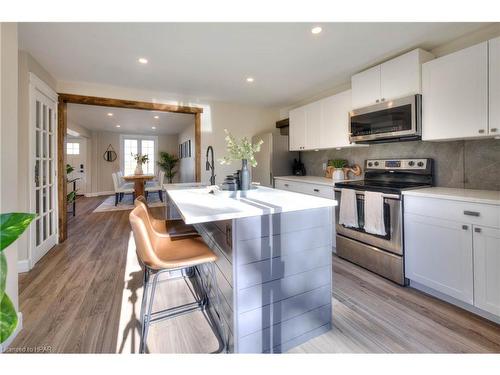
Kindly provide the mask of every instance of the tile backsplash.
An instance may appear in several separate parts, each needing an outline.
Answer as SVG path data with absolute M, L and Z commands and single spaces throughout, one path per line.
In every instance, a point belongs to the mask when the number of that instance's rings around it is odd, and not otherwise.
M 301 158 L 305 165 L 307 174 L 317 176 L 325 175 L 321 165 L 331 159 L 346 159 L 350 165 L 358 164 L 364 169 L 364 160 L 380 158 L 434 158 L 435 176 L 435 186 L 448 187 L 493 190 L 500 190 L 500 140 L 488 139 L 486 140 L 475 140 L 440 142 L 429 142 L 417 141 L 379 144 L 335 150 L 308 151 L 301 153 Z

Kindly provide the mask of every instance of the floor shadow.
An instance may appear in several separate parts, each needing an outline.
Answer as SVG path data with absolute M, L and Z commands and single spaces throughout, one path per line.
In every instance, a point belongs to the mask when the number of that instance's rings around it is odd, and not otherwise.
M 131 279 L 127 281 L 126 289 L 132 293 L 128 299 L 131 304 L 132 313 L 130 317 L 128 322 L 123 331 L 122 338 L 122 342 L 119 349 L 118 353 L 123 353 L 124 348 L 126 343 L 129 336 L 129 334 L 131 338 L 130 343 L 130 353 L 135 353 L 139 343 L 136 341 L 136 337 L 140 337 L 141 329 L 141 325 L 140 321 L 137 316 L 135 311 L 136 305 L 138 298 L 137 290 L 142 287 L 143 271 L 138 271 L 129 273 Z

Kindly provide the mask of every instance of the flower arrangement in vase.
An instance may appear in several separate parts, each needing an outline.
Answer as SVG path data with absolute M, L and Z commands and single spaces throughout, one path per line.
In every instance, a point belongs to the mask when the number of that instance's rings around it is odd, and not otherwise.
M 228 155 L 218 161 L 221 162 L 219 163 L 228 165 L 235 160 L 242 160 L 241 179 L 240 183 L 241 187 L 241 190 L 249 190 L 251 185 L 250 177 L 250 173 L 248 168 L 248 164 L 253 167 L 256 167 L 258 163 L 255 158 L 255 153 L 260 152 L 261 146 L 263 143 L 263 139 L 254 144 L 246 137 L 244 137 L 238 141 L 226 128 L 225 131 L 226 135 L 225 138 Z
M 146 153 L 145 155 L 139 154 L 132 154 L 133 157 L 136 162 L 137 162 L 136 167 L 134 173 L 136 175 L 142 175 L 143 173 L 142 165 L 148 162 L 149 160 L 148 156 Z

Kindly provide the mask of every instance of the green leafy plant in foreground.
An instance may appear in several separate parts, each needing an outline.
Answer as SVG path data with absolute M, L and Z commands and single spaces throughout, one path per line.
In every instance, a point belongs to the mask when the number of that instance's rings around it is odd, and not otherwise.
M 12 333 L 15 329 L 18 323 L 17 314 L 11 300 L 5 292 L 7 272 L 7 261 L 4 252 L 5 249 L 20 237 L 35 217 L 35 214 L 25 213 L 6 213 L 0 215 L 0 343 L 3 343 Z
M 257 162 L 254 156 L 255 153 L 260 152 L 261 146 L 263 144 L 263 140 L 259 140 L 258 142 L 254 144 L 246 137 L 243 138 L 239 141 L 233 136 L 225 128 L 226 138 L 225 136 L 226 144 L 226 148 L 229 155 L 219 160 L 220 163 L 229 165 L 232 161 L 237 160 L 247 160 L 249 164 L 253 167 L 257 167 Z

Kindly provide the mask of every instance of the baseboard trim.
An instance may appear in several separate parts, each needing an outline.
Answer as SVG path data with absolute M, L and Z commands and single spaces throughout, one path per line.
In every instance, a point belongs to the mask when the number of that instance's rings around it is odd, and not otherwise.
M 23 324 L 21 323 L 23 322 L 22 318 L 22 314 L 23 313 L 19 312 L 17 313 L 18 317 L 18 323 L 16 327 L 16 328 L 12 334 L 5 342 L 1 343 L 0 344 L 0 353 L 3 353 L 7 351 L 10 345 L 14 340 L 18 334 L 22 329 Z
M 494 322 L 500 325 L 500 317 L 469 304 L 450 296 L 414 281 L 410 280 L 409 286 L 422 292 L 427 294 L 468 311 L 479 316 L 483 318 Z
M 85 193 L 84 196 L 87 197 L 94 197 L 108 195 L 112 195 L 116 193 L 113 191 L 102 191 L 104 192 L 99 192 Z
M 31 268 L 30 266 L 30 262 L 27 258 L 26 260 L 19 260 L 17 265 L 18 273 L 22 273 L 29 272 Z

